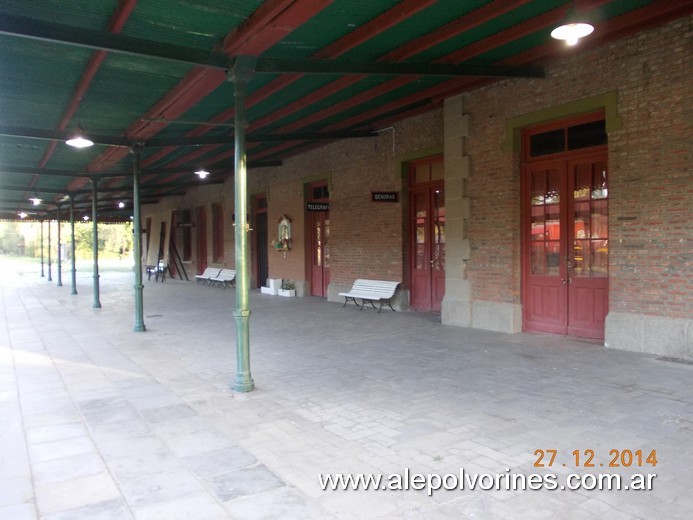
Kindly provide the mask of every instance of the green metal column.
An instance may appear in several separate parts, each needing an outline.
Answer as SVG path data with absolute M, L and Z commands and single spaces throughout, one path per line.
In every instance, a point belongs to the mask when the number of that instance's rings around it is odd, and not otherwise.
M 47 258 L 47 262 L 48 274 L 47 281 L 50 282 L 52 281 L 51 255 L 51 221 L 49 216 L 48 225 L 48 237 Z
M 240 392 L 251 392 L 255 387 L 250 368 L 250 357 L 249 324 L 251 312 L 249 306 L 250 270 L 247 214 L 248 210 L 247 177 L 246 150 L 245 87 L 255 74 L 256 57 L 239 56 L 229 71 L 229 80 L 233 82 L 235 87 L 235 148 L 234 152 L 235 166 L 235 247 L 236 288 L 236 308 L 233 314 L 236 321 L 236 349 L 237 367 L 233 390 Z
M 43 221 L 41 218 L 40 223 L 40 250 L 41 272 L 41 277 L 45 277 L 44 270 L 44 238 L 43 225 Z
M 77 295 L 76 282 L 76 260 L 75 255 L 76 251 L 75 236 L 74 206 L 74 199 L 73 195 L 69 195 L 70 205 L 69 211 L 70 219 L 71 241 L 71 284 L 72 288 L 71 293 L 73 295 Z
M 135 270 L 135 320 L 134 331 L 139 332 L 147 331 L 143 318 L 143 287 L 141 242 L 142 232 L 141 212 L 140 203 L 140 160 L 142 144 L 136 144 L 131 147 L 131 152 L 133 155 L 133 213 Z
M 62 287 L 62 269 L 61 246 L 61 231 L 60 227 L 61 223 L 60 216 L 60 205 L 56 205 L 57 225 L 57 281 L 57 286 Z
M 98 184 L 97 178 L 93 177 L 91 178 L 92 186 L 92 215 L 93 237 L 93 308 L 101 308 L 100 298 L 99 279 L 98 254 L 98 233 L 97 210 Z

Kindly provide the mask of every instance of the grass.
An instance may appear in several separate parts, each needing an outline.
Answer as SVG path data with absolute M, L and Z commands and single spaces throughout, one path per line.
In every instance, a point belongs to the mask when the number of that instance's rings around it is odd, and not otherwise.
M 40 271 L 41 267 L 41 259 L 32 257 L 9 255 L 0 255 L 0 263 L 3 267 L 3 270 L 10 270 L 20 274 Z M 130 258 L 122 259 L 110 257 L 99 258 L 99 271 L 107 271 L 130 272 L 133 270 L 133 260 Z M 93 267 L 93 259 L 77 259 L 75 268 L 79 272 L 85 272 L 92 271 Z M 63 272 L 67 272 L 71 267 L 71 261 L 62 261 L 62 266 Z M 57 263 L 54 257 L 51 261 L 52 268 L 57 270 Z M 44 257 L 44 271 L 48 266 L 48 260 Z

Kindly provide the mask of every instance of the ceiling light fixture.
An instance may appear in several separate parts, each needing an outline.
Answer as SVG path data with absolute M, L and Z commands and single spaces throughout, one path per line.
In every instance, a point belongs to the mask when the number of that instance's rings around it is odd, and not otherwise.
M 194 173 L 200 177 L 200 179 L 205 179 L 210 173 L 204 169 L 202 168 L 201 168 L 196 171 Z
M 85 222 L 89 220 L 89 216 L 88 215 L 84 215 L 82 218 Z
M 33 205 L 36 206 L 41 204 L 43 200 L 37 197 L 33 197 L 28 200 L 32 201 Z
M 77 148 L 84 148 L 92 146 L 94 142 L 84 137 L 83 132 L 79 124 L 76 129 L 75 134 L 70 139 L 66 140 L 66 144 L 72 147 Z
M 590 24 L 585 22 L 570 22 L 562 25 L 556 28 L 551 32 L 551 36 L 556 39 L 566 41 L 567 45 L 572 46 L 576 45 L 579 39 L 584 37 L 590 34 L 594 31 L 594 27 Z
M 121 201 L 118 203 L 118 207 L 122 209 L 123 208 L 125 207 L 125 203 Z
M 19 212 L 18 215 L 21 219 L 25 219 L 28 215 L 27 213 L 23 212 Z

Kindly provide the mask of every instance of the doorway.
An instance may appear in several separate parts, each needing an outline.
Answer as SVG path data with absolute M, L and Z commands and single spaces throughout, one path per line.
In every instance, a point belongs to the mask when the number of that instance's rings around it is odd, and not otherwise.
M 330 251 L 329 247 L 330 231 L 329 208 L 329 190 L 327 181 L 319 181 L 309 185 L 307 196 L 308 202 L 307 206 L 309 210 L 306 221 L 310 227 L 309 237 L 310 257 L 310 267 L 311 295 L 325 298 L 328 293 L 328 288 L 330 281 Z
M 269 239 L 268 232 L 268 213 L 267 199 L 265 195 L 257 195 L 254 199 L 255 226 L 254 227 L 256 231 L 255 236 L 255 271 L 256 287 L 259 288 L 268 284 L 269 271 L 268 258 L 268 243 Z
M 197 267 L 199 274 L 202 274 L 208 265 L 207 246 L 207 217 L 206 208 L 201 206 L 196 209 L 196 221 L 197 255 Z M 187 240 L 184 240 L 183 255 L 183 260 L 189 260 L 186 252 L 188 248 L 185 244 L 190 241 L 189 237 Z M 186 227 L 182 230 L 189 235 L 190 231 L 190 227 Z
M 436 157 L 411 163 L 409 167 L 410 218 L 410 307 L 414 310 L 425 312 L 440 312 L 445 290 L 445 249 L 446 245 L 445 222 L 445 201 L 443 163 L 443 157 Z
M 603 115 L 597 114 L 580 119 L 526 130 L 524 135 L 525 159 L 522 183 L 523 217 L 523 329 L 531 331 L 549 332 L 595 339 L 603 339 L 605 318 L 608 311 L 608 255 L 609 251 L 607 151 Z

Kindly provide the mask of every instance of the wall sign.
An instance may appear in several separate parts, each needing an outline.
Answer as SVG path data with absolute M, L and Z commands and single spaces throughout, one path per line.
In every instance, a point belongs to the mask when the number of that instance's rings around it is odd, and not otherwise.
M 308 202 L 306 205 L 306 210 L 310 212 L 325 212 L 329 211 L 329 203 L 321 202 Z
M 372 201 L 377 202 L 398 202 L 398 192 L 371 192 L 372 197 Z

